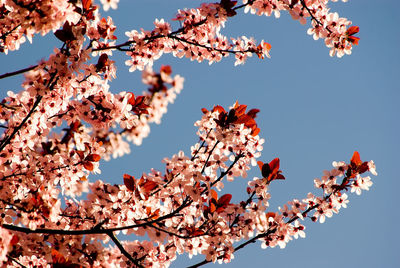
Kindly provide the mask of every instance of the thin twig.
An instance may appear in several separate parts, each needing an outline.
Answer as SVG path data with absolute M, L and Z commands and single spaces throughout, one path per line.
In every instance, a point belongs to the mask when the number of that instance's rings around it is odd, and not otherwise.
M 143 266 L 127 252 L 121 243 L 114 234 L 113 232 L 107 232 L 107 234 L 112 240 L 116 245 L 124 256 L 128 258 L 133 264 L 140 268 L 144 268 L 144 266 Z
M 27 268 L 28 267 L 24 265 L 19 262 L 19 261 L 7 254 L 7 258 L 8 258 L 12 261 L 19 265 L 19 266 L 23 268 Z
M 300 0 L 303 7 L 304 8 L 305 8 L 311 17 L 311 19 L 315 21 L 315 22 L 323 27 L 330 33 L 332 33 L 332 32 L 328 27 L 324 27 L 323 23 L 316 18 L 309 8 L 305 3 L 304 0 Z
M 0 75 L 0 79 L 1 79 L 12 76 L 24 73 L 32 70 L 36 68 L 37 67 L 39 66 L 37 65 L 33 65 L 35 66 L 32 66 L 22 69 L 12 72 L 7 73 Z
M 14 128 L 13 132 L 8 136 L 5 137 L 2 141 L 0 147 L 0 152 L 4 149 L 17 133 L 24 125 L 35 111 L 41 101 L 43 97 L 42 95 L 38 95 L 31 109 L 27 115 L 18 126 Z M 51 91 L 59 79 L 55 78 L 57 73 L 56 71 L 55 73 L 53 73 L 46 87 L 50 87 L 49 88 Z M 53 82 L 54 78 L 56 80 Z

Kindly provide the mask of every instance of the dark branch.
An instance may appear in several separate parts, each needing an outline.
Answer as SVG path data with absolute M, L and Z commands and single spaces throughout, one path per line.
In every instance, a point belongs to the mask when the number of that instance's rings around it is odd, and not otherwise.
M 309 8 L 304 1 L 305 0 L 300 0 L 303 7 L 304 8 L 305 8 L 311 17 L 311 19 L 315 21 L 318 24 L 323 27 L 324 27 L 323 23 L 317 19 Z M 332 33 L 332 31 L 327 27 L 324 28 L 330 33 Z
M 136 267 L 140 268 L 144 268 L 144 266 L 143 266 L 127 252 L 120 242 L 114 234 L 113 232 L 107 232 L 107 234 L 112 240 L 116 245 L 124 256 L 128 258 Z
M 39 66 L 37 65 L 33 65 L 35 66 L 32 66 L 22 69 L 12 72 L 7 73 L 0 75 L 0 79 L 6 78 L 9 77 L 20 74 L 30 71 L 36 68 L 37 67 Z

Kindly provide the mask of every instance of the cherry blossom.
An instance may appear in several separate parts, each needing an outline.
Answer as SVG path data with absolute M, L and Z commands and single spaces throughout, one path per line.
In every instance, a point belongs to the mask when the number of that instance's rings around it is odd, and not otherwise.
M 202 109 L 203 115 L 195 123 L 198 140 L 186 154 L 182 151 L 163 159 L 164 169 L 138 174 L 128 166 L 119 184 L 112 185 L 105 181 L 93 179 L 93 174 L 101 174 L 101 160 L 109 160 L 130 153 L 130 142 L 138 146 L 149 135 L 151 123 L 160 124 L 162 118 L 183 88 L 184 78 L 174 74 L 172 66 L 162 65 L 158 71 L 151 67 L 165 54 L 200 62 L 215 63 L 232 54 L 235 66 L 241 64 L 254 55 L 261 59 L 270 58 L 271 45 L 265 41 L 258 42 L 251 36 L 232 37 L 222 34 L 222 29 L 240 10 L 252 14 L 278 17 L 285 11 L 302 24 L 312 21 L 308 33 L 315 39 L 323 39 L 332 56 L 350 54 L 353 46 L 359 44 L 359 28 L 329 9 L 327 0 L 245 0 L 241 3 L 229 0 L 201 4 L 198 8 L 182 9 L 171 19 L 154 19 L 154 29 L 127 30 L 125 40 L 119 41 L 115 35 L 116 27 L 111 17 L 102 17 L 98 6 L 91 0 L 74 1 L 54 0 L 38 1 L 2 0 L 0 4 L 0 52 L 7 53 L 20 49 L 22 44 L 37 34 L 45 35 L 53 32 L 59 43 L 47 58 L 25 69 L 1 75 L 0 79 L 25 73 L 21 91 L 17 93 L 10 91 L 0 104 L 0 121 L 3 131 L 0 137 L 0 263 L 5 267 L 95 266 L 100 267 L 168 267 L 181 254 L 204 255 L 204 260 L 195 267 L 211 262 L 229 263 L 236 252 L 259 239 L 262 248 L 277 247 L 284 248 L 291 240 L 305 237 L 305 223 L 308 219 L 322 223 L 348 205 L 348 191 L 359 195 L 372 186 L 371 177 L 362 175 L 367 172 L 377 175 L 374 161 L 361 161 L 359 153 L 355 151 L 349 162 L 333 162 L 333 169 L 313 181 L 320 194 L 309 193 L 304 199 L 294 199 L 276 209 L 270 207 L 270 183 L 283 183 L 286 178 L 278 157 L 261 160 L 264 140 L 256 121 L 258 109 L 248 109 L 247 105 L 236 103 L 226 109 L 219 105 Z M 129 71 L 141 71 L 146 90 L 139 92 L 134 88 L 114 89 L 110 82 L 118 76 L 113 54 L 124 52 Z M 225 184 L 239 178 L 247 181 L 246 198 L 241 201 L 224 189 Z M 118 0 L 100 0 L 104 11 L 117 8 Z M 248 171 L 258 164 L 260 176 L 248 179 Z M 135 239 L 121 242 L 120 232 Z
M 108 11 L 110 8 L 113 9 L 117 9 L 117 8 L 119 1 L 120 0 L 100 0 L 100 1 L 103 6 L 104 11 Z

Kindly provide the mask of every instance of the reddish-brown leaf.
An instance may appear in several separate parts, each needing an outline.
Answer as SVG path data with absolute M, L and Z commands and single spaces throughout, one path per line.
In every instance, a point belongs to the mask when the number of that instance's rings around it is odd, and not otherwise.
M 86 161 L 97 162 L 101 159 L 100 155 L 98 154 L 89 154 L 85 159 Z
M 133 192 L 134 190 L 135 192 L 135 178 L 132 176 L 128 174 L 124 174 L 123 176 L 124 184 L 128 190 Z
M 279 170 L 280 163 L 280 159 L 278 158 L 276 158 L 272 160 L 269 164 L 270 168 L 272 173 L 277 173 Z
M 348 36 L 347 39 L 348 41 L 355 45 L 358 45 L 359 43 L 360 38 L 358 37 L 352 36 Z
M 212 213 L 216 211 L 216 207 L 214 203 L 211 203 L 210 206 L 210 213 Z
M 247 127 L 249 123 L 250 125 L 255 124 L 255 122 L 253 118 L 245 114 L 242 115 L 236 119 L 234 123 L 238 124 L 242 124 L 242 123 L 246 125 Z
M 99 71 L 104 71 L 104 67 L 108 66 L 109 65 L 108 60 L 108 55 L 106 54 L 101 54 L 101 56 L 100 56 L 96 65 L 96 69 L 99 73 Z
M 204 231 L 199 229 L 194 229 L 196 230 L 192 231 L 191 235 L 194 236 L 199 236 L 204 235 L 205 232 Z
M 263 164 L 261 171 L 262 175 L 264 178 L 268 178 L 272 171 L 269 164 L 268 163 L 264 163 L 266 164 Z
M 219 207 L 223 207 L 226 208 L 226 205 L 227 207 L 232 197 L 232 195 L 230 194 L 226 194 L 222 196 L 221 196 L 218 201 L 218 205 Z
M 11 245 L 16 245 L 19 241 L 19 237 L 15 234 L 14 234 L 10 242 Z
M 146 192 L 144 193 L 146 194 L 150 193 L 155 187 L 156 189 L 157 184 L 156 182 L 147 180 L 148 181 L 145 181 L 139 184 L 142 191 Z
M 128 92 L 132 95 L 131 96 L 128 101 L 129 104 L 134 105 L 135 105 L 135 97 L 134 93 L 130 92 Z
M 59 264 L 64 263 L 68 262 L 67 261 L 67 260 L 61 253 L 54 249 L 52 249 L 51 254 L 53 263 Z
M 267 220 L 270 216 L 271 217 L 274 218 L 276 214 L 273 212 L 268 212 L 266 215 Z
M 255 136 L 259 134 L 260 130 L 260 128 L 256 128 L 258 127 L 254 128 L 252 132 L 251 133 L 252 136 Z
M 210 190 L 211 198 L 215 200 L 215 201 L 218 200 L 218 196 L 217 192 L 213 189 Z
M 353 44 L 358 45 L 358 43 L 360 39 L 359 37 L 352 36 L 355 34 L 359 32 L 359 27 L 357 26 L 352 26 L 348 28 L 346 32 L 347 34 L 347 40 Z
M 78 155 L 80 158 L 81 159 L 83 160 L 84 158 L 84 151 L 76 150 L 75 151 Z
M 89 10 L 92 4 L 92 0 L 82 0 L 82 3 L 84 10 L 87 10 L 85 11 Z
M 225 109 L 221 106 L 219 105 L 215 106 L 214 105 L 213 112 L 218 111 L 220 113 L 226 113 Z
M 258 167 L 259 165 L 259 167 L 261 171 L 264 164 L 262 161 L 257 161 Z
M 93 171 L 94 167 L 93 163 L 89 161 L 84 161 L 83 164 L 84 168 L 90 171 Z
M 236 109 L 235 107 L 236 114 L 237 116 L 244 115 L 247 108 L 247 105 L 239 105 Z
M 69 25 L 69 22 L 65 22 L 63 26 L 62 30 L 57 30 L 54 34 L 58 39 L 64 42 L 70 41 L 75 39 L 75 37 L 72 31 L 72 27 L 70 23 Z
M 351 164 L 356 165 L 354 166 L 358 166 L 362 164 L 362 162 L 360 158 L 360 156 L 358 152 L 359 151 L 355 151 L 353 154 L 353 155 L 351 159 Z
M 149 215 L 150 219 L 154 220 L 155 219 L 159 218 L 159 215 L 160 209 L 158 209 L 156 210 Z
M 349 35 L 353 35 L 359 32 L 359 27 L 357 26 L 352 26 L 347 29 L 347 34 Z
M 253 119 L 256 118 L 257 113 L 261 111 L 258 109 L 250 109 L 252 110 L 248 111 L 247 115 L 253 118 Z
M 164 74 L 170 75 L 172 73 L 172 69 L 170 65 L 162 65 L 160 69 L 161 74 L 162 73 L 166 73 Z

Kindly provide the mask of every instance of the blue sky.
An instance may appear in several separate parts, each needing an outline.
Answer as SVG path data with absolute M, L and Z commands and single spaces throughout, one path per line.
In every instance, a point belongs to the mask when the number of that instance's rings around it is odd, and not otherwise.
M 216 64 L 199 63 L 166 55 L 154 64 L 157 70 L 162 63 L 171 65 L 174 73 L 185 77 L 184 89 L 163 119 L 161 125 L 152 126 L 151 133 L 139 148 L 132 146 L 132 155 L 102 163 L 102 179 L 111 183 L 122 183 L 122 173 L 138 175 L 153 168 L 164 169 L 161 160 L 183 150 L 188 153 L 190 146 L 198 141 L 193 123 L 201 117 L 201 107 L 209 108 L 217 104 L 228 107 L 236 101 L 261 110 L 257 117 L 262 136 L 266 141 L 261 159 L 266 162 L 278 156 L 281 160 L 281 168 L 287 180 L 275 182 L 270 189 L 272 211 L 294 198 L 302 199 L 309 192 L 318 193 L 313 186 L 313 178 L 321 177 L 323 169 L 331 169 L 332 160 L 349 160 L 354 150 L 359 150 L 362 160 L 374 159 L 379 177 L 373 177 L 374 184 L 370 191 L 358 196 L 351 194 L 349 206 L 323 224 L 306 222 L 306 238 L 290 242 L 285 249 L 261 249 L 259 242 L 236 253 L 233 262 L 225 267 L 242 267 L 246 265 L 257 267 L 365 267 L 400 267 L 398 225 L 400 214 L 397 207 L 400 184 L 397 169 L 399 165 L 400 133 L 399 119 L 400 109 L 400 54 L 399 49 L 400 39 L 398 1 L 351 0 L 347 3 L 331 3 L 332 10 L 351 20 L 360 27 L 360 44 L 353 49 L 353 54 L 339 59 L 330 57 L 322 40 L 315 41 L 305 33 L 309 27 L 292 20 L 288 14 L 282 12 L 280 19 L 250 15 L 241 12 L 227 23 L 223 33 L 234 37 L 244 35 L 269 42 L 272 46 L 271 59 L 250 58 L 245 65 L 234 67 L 234 57 L 227 58 Z M 141 28 L 150 29 L 155 18 L 164 18 L 169 22 L 179 8 L 198 6 L 202 1 L 163 1 L 159 0 L 133 1 L 121 0 L 118 10 L 102 14 L 112 16 L 117 28 L 116 35 L 124 41 L 124 31 Z M 51 35 L 44 37 L 35 37 L 32 45 L 24 44 L 19 51 L 0 56 L 0 73 L 16 70 L 33 64 L 50 54 L 60 43 Z M 139 93 L 147 87 L 141 84 L 140 72 L 129 73 L 124 63 L 127 58 L 122 54 L 114 53 L 113 60 L 117 61 L 117 79 L 110 84 L 113 91 L 127 90 Z M 245 187 L 248 180 L 260 174 L 258 168 L 254 168 L 247 179 L 237 179 L 231 184 L 226 184 L 225 192 L 233 193 L 235 200 L 246 198 Z M 21 76 L 0 80 L 0 96 L 4 97 L 6 90 L 20 90 Z M 181 256 L 171 267 L 183 267 L 196 262 Z M 175 21 L 172 27 L 180 27 Z

